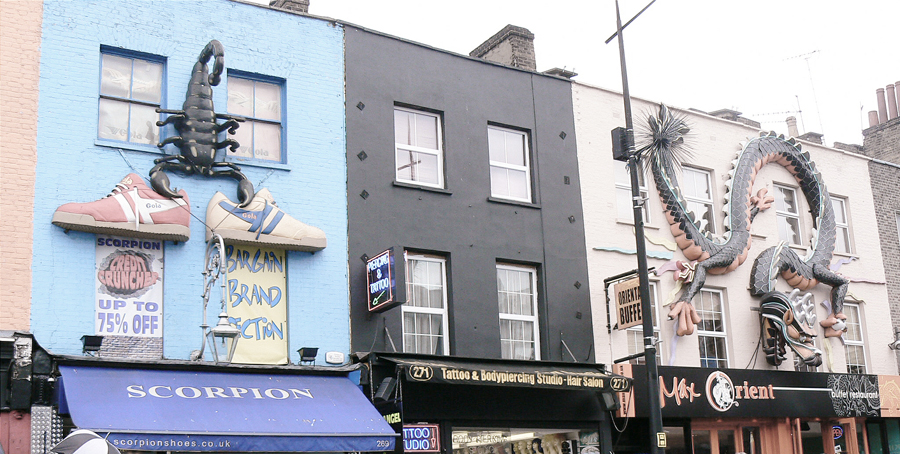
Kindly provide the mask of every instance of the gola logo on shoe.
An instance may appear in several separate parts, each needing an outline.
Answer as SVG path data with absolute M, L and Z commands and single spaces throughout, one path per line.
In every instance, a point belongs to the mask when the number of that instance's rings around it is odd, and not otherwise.
M 158 203 L 147 203 L 146 206 L 146 208 L 151 209 L 159 209 L 163 208 L 162 204 Z
M 130 176 L 126 176 L 121 182 L 122 184 L 129 185 L 133 184 L 133 181 L 131 177 Z
M 246 219 L 256 220 L 258 218 L 256 214 L 254 213 L 248 212 L 244 212 L 246 213 L 241 213 L 240 216 Z

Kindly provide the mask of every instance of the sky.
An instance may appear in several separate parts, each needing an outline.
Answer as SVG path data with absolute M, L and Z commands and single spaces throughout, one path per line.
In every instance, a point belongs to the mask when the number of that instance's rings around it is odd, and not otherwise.
M 862 129 L 868 128 L 868 111 L 877 110 L 875 90 L 900 81 L 900 57 L 898 53 L 898 23 L 900 0 L 657 0 L 623 32 L 630 92 L 633 96 L 682 108 L 695 108 L 706 112 L 728 108 L 762 123 L 762 129 L 786 133 L 785 117 L 798 117 L 800 132 L 822 132 L 826 143 L 862 144 Z M 524 27 L 533 32 L 538 72 L 557 67 L 577 71 L 576 81 L 621 92 L 622 84 L 617 41 L 603 42 L 616 31 L 615 0 L 451 0 L 311 0 L 308 13 L 340 20 L 419 43 L 465 55 L 508 24 Z M 623 23 L 639 12 L 651 0 L 619 0 Z

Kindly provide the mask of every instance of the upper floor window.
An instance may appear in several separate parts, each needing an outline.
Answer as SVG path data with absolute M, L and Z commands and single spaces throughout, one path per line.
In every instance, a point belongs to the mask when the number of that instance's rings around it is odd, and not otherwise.
M 723 291 L 709 289 L 702 289 L 694 299 L 696 311 L 701 320 L 697 327 L 700 355 L 700 367 L 723 368 L 728 367 L 727 338 L 725 319 L 725 305 Z
M 859 305 L 845 302 L 844 305 L 844 314 L 848 317 L 845 321 L 847 330 L 843 337 L 845 342 L 845 346 L 847 369 L 847 373 L 856 374 L 867 374 L 867 369 L 865 355 L 865 343 L 864 343 L 862 322 Z
M 101 66 L 98 123 L 98 138 L 141 144 L 156 145 L 159 141 L 159 128 L 156 124 L 160 115 L 155 110 L 161 106 L 162 93 L 163 59 L 143 55 L 139 57 L 132 53 L 102 48 L 101 53 Z
M 241 123 L 233 137 L 241 146 L 235 151 L 228 150 L 227 156 L 239 159 L 252 159 L 279 163 L 284 162 L 283 142 L 283 82 L 251 76 L 229 70 L 228 79 L 228 102 L 227 109 L 229 114 L 243 117 L 247 120 Z
M 700 230 L 715 233 L 716 222 L 713 207 L 711 180 L 709 172 L 692 168 L 683 167 L 681 187 L 682 194 L 687 204 L 687 209 L 692 213 L 695 220 L 700 222 Z
M 617 205 L 617 217 L 622 220 L 633 221 L 633 207 L 634 203 L 632 197 L 630 170 L 627 162 L 614 160 L 613 167 L 615 178 Z M 639 164 L 638 171 L 639 193 L 642 198 L 647 199 L 648 195 L 647 188 L 644 179 L 644 173 Z M 644 202 L 643 207 L 643 219 L 645 223 L 650 223 L 650 214 L 648 204 Z
M 441 131 L 441 117 L 437 114 L 398 107 L 394 108 L 395 146 L 395 165 L 397 181 L 432 187 L 440 188 L 444 187 L 442 138 Z
M 790 244 L 801 245 L 799 211 L 797 198 L 795 189 L 779 185 L 775 185 L 775 202 L 779 239 Z
M 407 302 L 402 305 L 403 345 L 403 352 L 439 355 L 449 354 L 448 322 L 446 273 L 445 269 L 446 261 L 443 257 L 406 253 Z
M 540 360 L 540 345 L 539 341 L 536 281 L 536 270 L 531 267 L 497 264 L 497 279 L 500 327 L 501 357 L 507 359 Z
M 850 230 L 849 219 L 846 208 L 846 199 L 831 195 L 831 200 L 835 217 L 836 235 L 835 252 L 849 254 L 851 253 Z
M 488 129 L 489 151 L 489 159 L 491 179 L 491 195 L 495 197 L 525 202 L 531 202 L 531 184 L 529 154 L 528 135 L 523 132 L 489 125 Z
M 628 354 L 630 355 L 642 352 L 644 351 L 643 329 L 642 325 L 637 325 L 626 330 L 628 346 Z M 657 290 L 655 282 L 650 282 L 650 288 L 651 312 L 654 335 L 658 338 L 660 334 L 658 319 L 657 296 L 656 294 Z M 644 364 L 647 362 L 643 356 L 629 361 L 633 364 Z M 657 347 L 656 354 L 657 364 L 661 364 L 661 349 Z

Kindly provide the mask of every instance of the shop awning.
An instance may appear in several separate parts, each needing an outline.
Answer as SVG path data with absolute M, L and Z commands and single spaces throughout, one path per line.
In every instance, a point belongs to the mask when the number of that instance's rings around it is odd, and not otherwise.
M 602 365 L 582 363 L 553 363 L 538 361 L 523 361 L 505 360 L 489 361 L 474 359 L 452 357 L 436 359 L 431 358 L 425 359 L 380 355 L 377 359 L 390 361 L 400 366 L 408 381 L 424 383 L 473 385 L 487 385 L 568 390 L 590 390 L 604 392 L 616 392 L 627 391 L 631 387 L 632 379 L 624 376 L 605 372 Z
M 344 376 L 244 373 L 201 371 L 136 369 L 60 365 L 61 381 L 60 412 L 70 414 L 76 427 L 93 430 L 121 449 L 158 451 L 303 452 L 342 451 L 389 451 L 394 449 L 396 434 L 355 384 Z

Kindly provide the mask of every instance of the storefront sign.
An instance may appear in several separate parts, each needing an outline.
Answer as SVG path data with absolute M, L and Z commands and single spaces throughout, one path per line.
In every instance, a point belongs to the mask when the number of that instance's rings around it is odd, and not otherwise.
M 760 416 L 783 417 L 848 417 L 879 416 L 881 403 L 877 375 L 834 374 L 756 370 L 690 368 L 661 367 L 659 374 L 660 404 L 664 417 L 756 417 Z M 640 392 L 633 395 L 620 394 L 625 397 L 621 411 L 623 417 L 625 409 L 636 408 L 636 416 L 645 416 L 647 411 L 646 396 Z M 619 365 L 615 372 L 635 377 L 635 387 L 641 389 L 647 381 L 643 366 Z
M 900 376 L 894 376 L 878 375 L 879 388 L 879 392 L 881 400 L 881 417 L 888 418 L 900 418 Z
M 366 264 L 367 279 L 368 310 L 371 312 L 381 312 L 395 306 L 394 302 L 396 290 L 396 286 L 394 260 L 393 247 L 369 259 Z
M 242 330 L 232 363 L 241 364 L 288 364 L 287 323 L 287 308 L 285 254 L 284 250 L 241 245 L 226 245 L 225 251 L 227 271 L 227 312 L 230 322 Z
M 412 381 L 451 384 L 482 385 L 491 385 L 579 390 L 612 391 L 627 391 L 632 384 L 627 378 L 599 372 L 581 372 L 557 370 L 542 371 L 538 370 L 500 370 L 487 367 L 476 367 L 457 365 L 446 365 L 422 363 L 405 366 L 407 379 Z
M 435 424 L 418 424 L 414 425 L 403 425 L 403 434 L 404 452 L 412 452 L 431 453 L 440 452 L 440 433 L 439 426 Z
M 642 323 L 642 313 L 640 293 L 640 278 L 636 278 L 614 285 L 615 300 L 617 319 L 617 326 L 619 330 L 624 329 L 638 325 Z
M 117 335 L 141 337 L 162 337 L 163 327 L 163 282 L 164 254 L 163 241 L 155 240 L 123 238 L 97 235 L 96 251 L 95 334 L 104 335 Z

